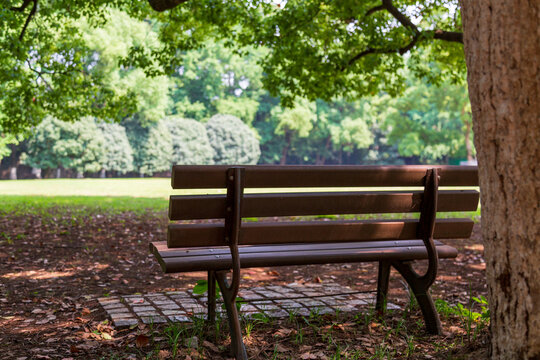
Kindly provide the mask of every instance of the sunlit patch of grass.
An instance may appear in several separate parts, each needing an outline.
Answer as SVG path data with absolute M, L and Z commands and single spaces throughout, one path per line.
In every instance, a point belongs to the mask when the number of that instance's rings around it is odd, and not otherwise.
M 2 206 L 0 213 L 25 215 L 23 214 L 33 214 L 40 215 L 49 213 L 52 209 L 55 213 L 64 210 L 74 211 L 82 214 L 105 213 L 112 214 L 126 212 L 131 212 L 142 214 L 149 212 L 162 212 L 168 210 L 168 200 L 160 198 L 139 198 L 123 196 L 119 197 L 93 196 L 40 196 L 18 195 L 1 195 L 0 200 Z

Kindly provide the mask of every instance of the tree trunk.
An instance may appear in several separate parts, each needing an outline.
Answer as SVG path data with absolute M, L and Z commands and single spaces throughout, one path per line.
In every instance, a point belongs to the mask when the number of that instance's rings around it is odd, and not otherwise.
M 17 178 L 17 167 L 19 166 L 20 160 L 20 152 L 22 152 L 18 149 L 16 144 L 9 144 L 9 147 L 11 152 L 9 160 L 10 167 L 9 170 L 9 179 L 12 180 L 16 180 Z
M 492 359 L 540 359 L 540 150 L 539 146 L 540 128 L 540 40 L 540 2 L 536 0 L 508 0 L 504 1 L 462 0 L 465 51 L 468 70 L 469 93 L 473 115 L 473 126 L 478 159 L 482 209 L 482 233 L 485 249 L 487 279 L 491 312 Z
M 287 131 L 285 131 L 285 143 L 286 143 L 282 150 L 282 155 L 280 161 L 280 165 L 285 165 L 287 160 L 288 150 L 291 144 L 292 138 L 291 134 Z
M 61 176 L 61 169 L 60 167 L 56 169 L 56 178 L 60 178 Z
M 105 169 L 101 169 L 100 172 L 100 178 L 106 178 L 106 171 Z
M 41 168 L 32 168 L 32 172 L 31 170 L 32 175 L 34 175 L 36 179 L 41 179 L 42 177 L 41 172 L 42 174 L 42 172 Z
M 461 113 L 461 117 L 465 122 L 466 129 L 465 130 L 465 143 L 466 149 L 467 161 L 470 162 L 474 160 L 472 154 L 472 149 L 470 135 L 471 135 L 472 125 L 471 114 L 465 110 L 465 105 L 462 109 Z
M 12 180 L 17 180 L 17 166 L 13 166 L 9 168 L 9 179 Z

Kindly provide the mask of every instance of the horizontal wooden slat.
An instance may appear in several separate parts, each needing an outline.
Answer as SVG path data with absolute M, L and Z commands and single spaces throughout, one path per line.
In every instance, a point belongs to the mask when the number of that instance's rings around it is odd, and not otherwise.
M 434 168 L 440 169 L 440 179 L 439 186 L 478 186 L 477 166 L 469 166 L 428 165 L 386 166 L 343 166 L 327 165 L 323 166 L 259 165 L 245 166 L 245 187 L 250 188 L 308 187 L 392 187 L 423 186 L 423 180 L 427 169 Z M 172 176 L 172 185 L 173 189 L 204 188 L 226 188 L 226 170 L 232 166 L 217 165 L 199 166 L 178 165 L 173 167 Z
M 421 240 L 408 240 L 401 247 L 388 242 L 332 243 L 294 245 L 248 246 L 239 246 L 241 268 L 271 266 L 317 264 L 351 262 L 377 261 L 384 260 L 414 260 L 427 258 L 426 248 Z M 230 269 L 231 265 L 231 257 L 227 248 L 218 249 L 210 248 L 195 252 L 190 250 L 168 249 L 165 242 L 150 243 L 151 252 L 156 256 L 164 271 L 169 273 L 178 272 L 216 270 Z M 449 258 L 457 256 L 457 250 L 451 247 L 436 241 L 438 256 L 442 258 Z M 224 251 L 219 254 L 215 251 Z
M 308 193 L 284 193 L 248 194 L 244 196 L 242 212 L 242 217 L 258 217 L 310 215 L 350 214 L 419 212 L 423 191 L 413 191 L 411 192 L 330 192 Z M 226 210 L 225 201 L 225 195 L 195 195 L 191 196 L 170 196 L 169 216 L 170 220 L 181 220 L 223 218 Z M 443 212 L 450 211 L 473 211 L 477 209 L 479 195 L 477 191 L 471 190 L 448 190 L 439 192 L 438 205 L 437 211 Z
M 372 220 L 350 221 L 317 221 L 244 223 L 241 229 L 239 241 L 239 245 L 250 245 L 296 243 L 349 242 L 388 240 L 405 240 L 416 239 L 418 220 L 414 219 L 404 220 Z M 168 230 L 168 248 L 184 247 L 225 246 L 224 224 L 170 224 Z M 474 223 L 471 219 L 441 219 L 436 222 L 434 238 L 443 239 L 468 238 L 471 233 Z

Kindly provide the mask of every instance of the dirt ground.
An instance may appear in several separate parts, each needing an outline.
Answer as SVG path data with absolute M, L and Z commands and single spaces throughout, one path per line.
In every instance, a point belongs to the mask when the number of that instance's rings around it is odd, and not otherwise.
M 118 331 L 110 326 L 96 299 L 103 296 L 168 291 L 192 287 L 196 281 L 207 277 L 203 272 L 169 275 L 164 275 L 148 250 L 149 241 L 165 239 L 166 214 L 150 213 L 144 216 L 127 213 L 118 215 L 83 215 L 53 210 L 48 216 L 0 214 L 0 359 L 99 359 L 172 358 L 173 354 L 166 344 L 163 328 L 138 327 Z M 456 317 L 442 317 L 445 335 L 437 337 L 423 335 L 420 329 L 414 330 L 414 322 L 421 318 L 416 311 L 406 321 L 416 339 L 414 354 L 404 353 L 406 345 L 403 336 L 388 336 L 401 313 L 391 315 L 385 320 L 390 326 L 369 322 L 363 330 L 346 330 L 353 320 L 345 318 L 337 326 L 332 318 L 323 319 L 318 329 L 332 328 L 336 344 L 352 344 L 360 342 L 367 354 L 377 355 L 378 348 L 368 345 L 383 342 L 395 347 L 392 358 L 480 358 L 486 354 L 487 330 L 483 331 L 474 343 L 463 341 L 464 328 Z M 459 250 L 457 259 L 441 260 L 439 276 L 432 288 L 433 298 L 446 300 L 449 304 L 467 303 L 471 296 L 486 295 L 485 272 L 479 226 L 475 225 L 472 239 L 445 241 Z M 334 282 L 360 290 L 375 290 L 377 271 L 376 264 L 347 264 L 245 269 L 242 287 L 295 282 Z M 250 357 L 258 359 L 274 358 L 309 359 L 335 358 L 343 350 L 328 350 L 329 344 L 322 344 L 318 334 L 306 332 L 308 340 L 302 344 L 289 339 L 291 332 L 299 332 L 288 323 L 277 321 L 256 327 L 246 341 Z M 219 342 L 205 340 L 196 352 L 192 349 L 181 349 L 176 356 L 181 359 L 203 358 L 216 359 L 227 357 L 227 338 L 225 334 Z M 389 300 L 406 308 L 408 296 L 403 282 L 397 272 L 392 272 Z M 454 346 L 442 346 L 446 342 Z

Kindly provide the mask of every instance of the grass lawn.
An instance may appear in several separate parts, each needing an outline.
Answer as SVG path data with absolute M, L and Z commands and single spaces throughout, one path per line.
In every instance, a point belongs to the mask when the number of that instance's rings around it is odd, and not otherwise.
M 165 211 L 168 207 L 168 199 L 170 195 L 190 193 L 195 194 L 218 193 L 225 193 L 224 189 L 180 190 L 171 189 L 170 178 L 145 178 L 93 179 L 53 179 L 31 180 L 6 180 L 0 181 L 0 212 L 22 212 L 27 211 L 42 212 L 51 207 L 71 207 L 89 210 L 90 212 L 106 210 L 112 212 L 133 211 L 139 213 L 147 211 Z M 248 189 L 247 192 L 265 192 L 310 191 L 343 191 L 343 188 L 311 188 L 309 189 Z M 480 209 L 474 212 L 452 213 L 440 213 L 439 217 L 470 217 L 477 222 L 480 216 Z M 390 218 L 398 216 L 397 214 L 384 216 L 373 215 L 368 217 L 373 218 L 379 217 Z M 358 191 L 365 190 L 364 188 L 349 188 L 348 191 Z M 390 188 L 380 188 L 379 190 L 390 190 Z M 393 190 L 404 190 L 406 189 L 393 188 Z

